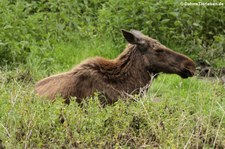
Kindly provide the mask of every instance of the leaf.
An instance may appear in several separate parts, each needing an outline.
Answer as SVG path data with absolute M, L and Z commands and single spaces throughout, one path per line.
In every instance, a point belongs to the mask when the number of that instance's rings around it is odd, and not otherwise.
M 5 25 L 3 29 L 10 29 L 14 27 L 10 25 L 6 25 L 6 27 Z
M 178 27 L 178 26 L 182 26 L 182 23 L 180 21 L 176 21 L 175 20 L 174 25 Z
M 160 22 L 164 24 L 170 21 L 170 19 L 164 19 Z
M 197 23 L 193 23 L 194 26 L 199 26 L 199 24 Z
M 178 12 L 170 12 L 169 14 L 177 18 L 179 14 Z

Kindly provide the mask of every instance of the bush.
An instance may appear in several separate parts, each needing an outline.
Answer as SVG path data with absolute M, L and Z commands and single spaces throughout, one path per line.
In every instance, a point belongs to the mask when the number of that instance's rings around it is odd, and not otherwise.
M 212 60 L 219 55 L 224 56 L 224 51 L 225 47 L 224 43 L 225 23 L 224 14 L 224 10 L 222 6 L 183 6 L 179 1 L 175 2 L 169 1 L 160 1 L 158 2 L 141 0 L 141 1 L 128 0 L 115 2 L 114 0 L 110 0 L 109 2 L 105 4 L 103 8 L 99 12 L 99 21 L 101 25 L 100 32 L 104 31 L 109 34 L 113 35 L 114 40 L 118 39 L 120 42 L 122 38 L 118 38 L 118 33 L 121 28 L 132 28 L 141 29 L 144 33 L 148 34 L 157 39 L 163 43 L 169 46 L 176 47 L 184 47 L 182 52 L 190 53 L 194 55 L 203 57 Z M 216 48 L 218 50 L 211 50 Z
M 122 99 L 112 105 L 108 105 L 104 107 L 101 106 L 97 95 L 92 98 L 88 98 L 80 105 L 72 99 L 69 105 L 65 104 L 63 99 L 58 98 L 53 102 L 36 96 L 32 90 L 34 84 L 27 81 L 23 80 L 17 72 L 13 71 L 8 71 L 7 68 L 5 72 L 0 70 L 0 131 L 0 148 L 34 148 L 225 148 L 225 142 L 224 138 L 225 132 L 224 110 L 225 102 L 224 98 L 225 96 L 224 87 L 220 85 L 218 81 L 211 82 L 207 81 L 203 81 L 195 78 L 184 80 L 177 76 L 163 75 L 156 79 L 150 88 L 150 92 L 148 92 L 144 98 L 136 98 L 136 101 L 125 101 Z
M 1 9 L 0 11 L 1 15 L 0 26 L 1 30 L 0 35 L 3 39 L 0 39 L 0 64 L 14 62 L 24 63 L 28 54 L 35 49 L 39 52 L 41 57 L 49 50 L 54 50 L 53 46 L 57 41 L 66 42 L 73 39 L 73 36 L 91 38 L 94 36 L 100 38 L 112 38 L 116 47 L 121 47 L 123 40 L 119 29 L 136 29 L 141 30 L 145 33 L 157 39 L 169 47 L 182 50 L 181 52 L 191 54 L 193 58 L 197 59 L 201 58 L 210 61 L 215 59 L 221 59 L 224 55 L 224 43 L 225 23 L 223 6 L 185 6 L 184 3 L 177 1 L 157 1 L 153 0 L 149 1 L 142 0 L 138 1 L 132 0 L 126 0 L 120 1 L 116 0 L 98 0 L 88 1 L 84 0 L 66 1 L 59 0 L 59 1 L 46 0 L 34 1 L 29 0 L 25 1 L 20 0 L 14 1 L 2 0 L 0 3 Z

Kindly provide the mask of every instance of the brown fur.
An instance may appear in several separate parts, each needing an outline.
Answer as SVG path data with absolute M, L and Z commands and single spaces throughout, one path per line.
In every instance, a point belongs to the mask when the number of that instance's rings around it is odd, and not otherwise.
M 88 59 L 83 62 L 70 71 L 56 75 L 51 76 L 37 82 L 35 89 L 39 95 L 48 97 L 50 99 L 54 99 L 58 95 L 65 99 L 69 99 L 71 97 L 76 97 L 78 102 L 80 102 L 86 97 L 93 95 L 93 93 L 98 91 L 106 97 L 106 102 L 111 104 L 118 100 L 118 97 L 123 97 L 124 93 L 127 94 L 133 94 L 137 92 L 146 85 L 150 82 L 151 78 L 150 74 L 153 73 L 153 74 L 161 72 L 170 73 L 174 73 L 179 75 L 184 78 L 191 76 L 193 76 L 195 69 L 195 65 L 192 60 L 185 56 L 177 53 L 165 47 L 155 40 L 149 37 L 145 36 L 139 32 L 133 30 L 130 32 L 123 30 L 123 34 L 127 41 L 131 43 L 117 58 L 110 60 L 103 58 L 99 57 Z

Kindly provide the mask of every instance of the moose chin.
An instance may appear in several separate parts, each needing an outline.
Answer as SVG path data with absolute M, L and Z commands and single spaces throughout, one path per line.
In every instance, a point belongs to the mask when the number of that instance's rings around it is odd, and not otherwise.
M 47 97 L 48 99 L 53 100 L 58 96 L 60 96 L 68 101 L 69 101 L 71 97 L 75 97 L 76 101 L 80 103 L 81 102 L 88 97 L 92 96 L 95 92 L 99 92 L 100 94 L 104 95 L 104 99 L 99 99 L 102 103 L 111 104 L 115 102 L 120 98 L 136 93 L 152 81 L 152 76 L 159 73 L 176 74 L 184 78 L 193 77 L 196 67 L 194 62 L 186 56 L 173 51 L 154 39 L 143 34 L 139 31 L 135 30 L 128 31 L 126 30 L 122 30 L 123 35 L 129 44 L 119 56 L 112 60 L 99 57 L 91 58 L 83 61 L 70 71 L 45 78 L 36 83 L 35 90 L 38 95 Z

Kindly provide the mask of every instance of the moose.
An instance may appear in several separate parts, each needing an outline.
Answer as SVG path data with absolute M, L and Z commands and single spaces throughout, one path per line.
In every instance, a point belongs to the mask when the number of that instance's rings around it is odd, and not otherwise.
M 152 75 L 155 75 L 159 73 L 176 74 L 184 78 L 193 77 L 196 67 L 193 60 L 166 47 L 156 40 L 143 34 L 139 31 L 135 30 L 122 30 L 123 35 L 127 42 L 129 43 L 127 47 L 119 56 L 114 59 L 107 59 L 100 57 L 90 58 L 82 62 L 70 71 L 45 78 L 36 83 L 35 90 L 38 95 L 47 97 L 49 99 L 54 100 L 58 96 L 63 97 L 66 101 L 70 101 L 73 96 L 79 104 L 81 102 L 88 97 L 93 96 L 95 92 L 99 92 L 104 98 L 100 98 L 101 102 L 106 102 L 107 104 L 111 104 L 115 102 L 120 98 L 137 93 L 144 87 L 152 81 Z

